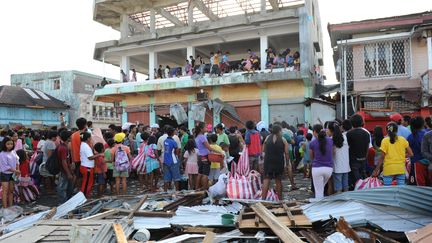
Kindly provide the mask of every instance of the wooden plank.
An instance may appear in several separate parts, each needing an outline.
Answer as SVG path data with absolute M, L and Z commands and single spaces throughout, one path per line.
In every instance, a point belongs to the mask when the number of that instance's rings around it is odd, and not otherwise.
M 277 216 L 280 215 L 286 215 L 286 210 L 283 208 L 276 208 L 272 209 L 269 209 L 273 214 Z M 288 207 L 289 211 L 293 214 L 291 215 L 301 215 L 303 211 L 301 208 L 296 208 Z M 252 218 L 255 216 L 255 212 L 251 211 L 253 212 L 246 212 L 243 214 L 244 218 Z M 248 217 L 249 216 L 251 217 Z
M 113 223 L 113 226 L 116 238 L 118 243 L 127 243 L 127 239 L 124 232 L 122 227 L 121 224 L 117 223 Z
M 285 215 L 281 217 L 277 217 L 278 221 L 279 221 L 284 225 L 291 228 L 311 228 L 312 226 L 311 222 L 309 220 L 306 216 L 302 215 L 294 215 L 295 223 L 296 221 L 296 226 L 291 226 L 291 222 L 287 215 L 285 213 Z M 256 219 L 253 218 L 249 219 L 244 219 L 240 221 L 238 221 L 238 228 L 241 229 L 255 228 L 264 229 L 269 228 L 267 224 L 261 221 L 257 227 L 255 224 L 255 220 Z
M 251 205 L 251 207 L 256 214 L 267 224 L 270 228 L 283 242 L 288 243 L 303 243 L 303 241 L 294 233 L 287 227 L 279 221 L 277 217 L 276 217 L 266 208 L 260 203 L 256 203 L 256 204 Z
M 255 226 L 258 227 L 260 222 L 260 219 L 258 215 L 255 215 L 254 222 L 255 220 Z
M 129 214 L 127 217 L 127 219 L 132 219 L 134 215 L 141 207 L 147 199 L 148 197 L 148 195 L 145 196 L 137 203 L 133 209 Z
M 282 205 L 283 207 L 286 212 L 288 217 L 290 220 L 291 226 L 295 226 L 296 225 L 295 220 L 290 210 L 287 205 L 283 204 Z
M 175 215 L 174 212 L 170 211 L 169 212 L 155 211 L 137 211 L 133 214 L 136 216 L 149 217 L 162 217 L 169 218 L 174 216 Z M 121 215 L 128 214 L 128 216 L 131 212 L 131 210 L 123 209 L 108 208 L 104 208 L 103 211 L 107 211 L 112 210 L 114 209 L 119 211 L 119 214 L 123 214 Z
M 336 224 L 336 230 L 338 231 L 347 237 L 352 239 L 353 240 L 357 243 L 361 243 L 363 242 L 360 238 L 356 231 L 355 232 L 346 220 L 342 217 L 341 216 Z
M 298 232 L 302 235 L 302 236 L 306 238 L 309 243 L 323 243 L 324 241 L 317 233 L 311 230 L 302 230 Z
M 115 209 L 112 209 L 110 210 L 93 215 L 82 219 L 80 220 L 97 220 L 105 218 L 105 217 L 113 215 L 119 213 L 119 210 Z
M 213 232 L 208 231 L 207 233 L 206 231 L 206 235 L 203 240 L 202 243 L 213 243 L 214 237 L 215 239 L 216 234 Z

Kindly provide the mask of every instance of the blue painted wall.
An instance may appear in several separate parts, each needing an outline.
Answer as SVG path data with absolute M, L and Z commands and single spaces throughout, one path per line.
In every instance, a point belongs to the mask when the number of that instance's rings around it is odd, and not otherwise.
M 45 125 L 60 125 L 60 112 L 67 114 L 65 110 L 53 109 L 42 109 L 20 108 L 14 107 L 0 106 L 0 124 L 5 125 L 17 123 L 27 126 L 36 125 L 34 122 Z M 68 117 L 66 114 L 65 121 L 68 124 Z

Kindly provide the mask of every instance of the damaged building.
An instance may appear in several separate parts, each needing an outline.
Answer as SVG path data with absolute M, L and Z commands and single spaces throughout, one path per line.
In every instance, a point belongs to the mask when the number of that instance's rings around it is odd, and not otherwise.
M 342 94 L 346 88 L 346 98 L 341 99 L 341 103 L 344 108 L 339 110 L 338 115 L 343 117 L 358 112 L 366 118 L 366 126 L 370 131 L 376 125 L 386 123 L 389 115 L 396 112 L 406 115 L 414 116 L 418 115 L 427 116 L 431 114 L 431 101 L 430 101 L 432 74 L 432 12 L 422 12 L 408 15 L 366 20 L 355 22 L 336 24 L 329 24 L 328 29 L 331 39 L 331 44 L 334 49 L 334 60 L 338 79 L 341 83 Z
M 306 103 L 307 99 L 313 97 L 315 84 L 324 82 L 320 67 L 323 63 L 321 27 L 318 4 L 316 0 L 298 1 L 204 1 L 200 0 L 188 1 L 144 1 L 137 6 L 134 1 L 117 1 L 106 0 L 94 2 L 94 20 L 120 31 L 122 38 L 95 44 L 94 59 L 118 66 L 125 72 L 125 79 L 130 79 L 132 75 L 131 70 L 148 75 L 148 80 L 108 85 L 101 89 L 95 91 L 95 100 L 107 102 L 116 102 L 117 109 L 122 112 L 122 122 L 140 122 L 146 124 L 154 124 L 187 123 L 191 129 L 196 121 L 204 121 L 209 124 L 241 125 L 248 120 L 272 122 L 285 120 L 292 125 L 312 121 L 312 107 Z M 198 55 L 204 58 L 206 75 L 180 75 L 155 79 L 161 64 L 163 69 L 169 65 L 171 71 L 177 68 L 183 68 L 190 56 L 197 57 Z M 276 66 L 272 72 L 266 68 L 266 51 L 271 47 L 277 54 L 283 53 L 288 47 L 293 55 L 297 51 L 300 55 L 298 69 L 289 68 L 285 71 L 283 66 Z M 230 71 L 217 76 L 208 76 L 210 53 L 220 51 L 229 53 Z M 259 70 L 254 74 L 236 70 L 241 61 L 256 53 L 260 63 Z

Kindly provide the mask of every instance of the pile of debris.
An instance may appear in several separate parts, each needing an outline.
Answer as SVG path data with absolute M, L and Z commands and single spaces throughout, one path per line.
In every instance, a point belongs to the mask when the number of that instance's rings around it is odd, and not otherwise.
M 0 238 L 1 242 L 132 242 L 285 242 L 404 242 L 408 239 L 412 242 L 429 242 L 432 219 L 432 188 L 407 186 L 403 187 L 387 187 L 344 193 L 326 198 L 320 201 L 308 204 L 296 201 L 267 202 L 258 200 L 236 200 L 224 199 L 213 205 L 206 192 L 194 191 L 185 191 L 174 193 L 158 193 L 141 196 L 106 197 L 87 201 L 82 193 L 78 193 L 66 203 L 51 209 L 36 209 L 30 214 L 6 223 L 0 228 L 3 234 Z

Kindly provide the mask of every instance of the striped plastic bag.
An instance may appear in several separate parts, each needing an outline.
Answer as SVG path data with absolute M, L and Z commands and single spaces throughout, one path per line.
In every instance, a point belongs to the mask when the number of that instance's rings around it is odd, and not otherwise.
M 251 185 L 249 178 L 243 175 L 234 174 L 234 175 L 229 177 L 227 187 L 227 194 L 228 198 L 233 199 L 253 199 L 254 194 L 253 196 Z
M 250 182 L 252 194 L 254 195 L 259 191 L 260 191 L 262 186 L 261 181 L 260 173 L 254 170 L 251 170 L 249 173 L 248 178 L 249 182 Z
M 268 201 L 276 202 L 279 201 L 279 197 L 278 196 L 274 190 L 275 189 L 269 189 L 267 193 L 267 196 L 265 200 Z M 262 198 L 262 191 L 260 190 L 254 195 L 254 199 L 257 200 L 261 200 Z
M 146 169 L 145 163 L 146 157 L 145 148 L 145 144 L 143 143 L 140 148 L 139 151 L 138 155 L 131 161 L 132 169 L 138 172 L 139 173 L 145 173 Z
M 237 164 L 237 171 L 236 169 L 237 174 L 246 176 L 249 174 L 250 168 L 249 163 L 249 159 L 248 150 L 246 146 L 243 150 L 243 151 L 240 156 L 239 160 Z

